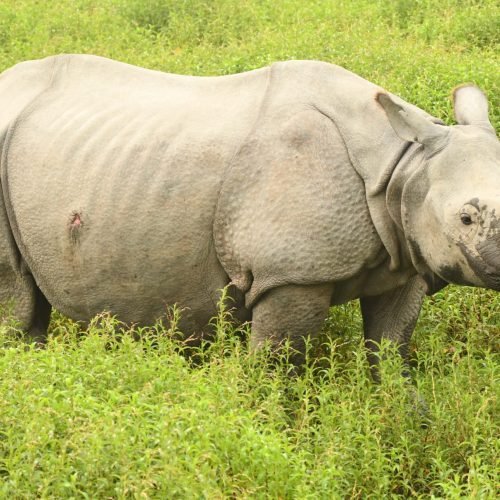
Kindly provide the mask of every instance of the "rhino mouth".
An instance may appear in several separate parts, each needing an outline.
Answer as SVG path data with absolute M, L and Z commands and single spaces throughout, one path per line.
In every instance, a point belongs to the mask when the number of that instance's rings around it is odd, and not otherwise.
M 479 243 L 476 247 L 479 255 L 473 255 L 465 245 L 461 244 L 459 246 L 469 265 L 472 270 L 480 280 L 484 283 L 485 287 L 492 289 L 496 291 L 500 291 L 500 234 Z
M 495 269 L 500 273 L 500 233 L 488 238 L 484 241 L 478 244 L 476 248 L 482 258 L 487 264 Z

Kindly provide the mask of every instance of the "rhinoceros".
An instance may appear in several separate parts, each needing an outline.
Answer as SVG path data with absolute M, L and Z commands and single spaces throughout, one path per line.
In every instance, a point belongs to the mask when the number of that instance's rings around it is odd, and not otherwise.
M 318 61 L 288 61 L 240 74 L 217 77 L 182 76 L 144 69 L 91 55 L 62 55 L 18 64 L 0 75 L 0 131 L 2 199 L 0 205 L 0 301 L 14 300 L 16 317 L 36 341 L 44 340 L 52 306 L 75 320 L 86 321 L 106 309 L 126 323 L 150 324 L 164 315 L 167 305 L 176 303 L 183 311 L 181 330 L 200 336 L 206 334 L 221 290 L 228 284 L 238 318 L 251 320 L 251 348 L 288 339 L 301 353 L 305 336 L 319 332 L 331 306 L 360 298 L 366 342 L 374 349 L 384 337 L 398 344 L 403 356 L 425 296 L 453 283 L 500 290 L 500 144 L 488 117 L 488 101 L 480 89 L 468 84 L 453 91 L 456 126 L 450 126 L 374 84 L 338 66 Z

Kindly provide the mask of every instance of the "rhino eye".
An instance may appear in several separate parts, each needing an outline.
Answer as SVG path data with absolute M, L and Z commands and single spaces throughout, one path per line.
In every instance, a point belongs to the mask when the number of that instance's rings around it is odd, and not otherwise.
M 472 219 L 470 215 L 466 213 L 464 213 L 460 215 L 461 221 L 464 225 L 469 225 L 473 223 Z

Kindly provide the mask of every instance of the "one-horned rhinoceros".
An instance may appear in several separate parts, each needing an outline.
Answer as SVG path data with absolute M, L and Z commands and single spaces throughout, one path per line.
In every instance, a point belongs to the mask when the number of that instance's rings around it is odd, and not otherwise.
M 85 320 L 106 309 L 127 323 L 150 324 L 165 312 L 167 304 L 177 303 L 184 310 L 181 330 L 202 334 L 215 313 L 219 290 L 231 282 L 237 313 L 252 320 L 251 346 L 257 347 L 267 340 L 277 344 L 288 337 L 300 351 L 304 336 L 319 331 L 330 307 L 360 297 L 366 339 L 377 341 L 388 337 L 403 347 L 411 335 L 424 297 L 451 282 L 500 290 L 500 144 L 488 119 L 487 99 L 476 86 L 463 86 L 454 91 L 454 110 L 458 125 L 450 127 L 381 88 L 335 65 L 311 61 L 287 61 L 246 73 L 220 77 L 179 76 L 134 67 L 95 56 L 65 55 L 19 64 L 0 76 L 0 129 L 2 201 L 0 215 L 0 301 L 14 300 L 16 317 L 38 341 L 45 336 L 51 305 L 76 320 Z

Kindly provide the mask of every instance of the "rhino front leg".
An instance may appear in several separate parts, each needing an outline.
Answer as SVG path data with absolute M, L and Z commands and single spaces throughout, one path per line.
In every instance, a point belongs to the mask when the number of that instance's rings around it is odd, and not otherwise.
M 269 290 L 252 309 L 252 329 L 250 341 L 251 350 L 257 349 L 269 341 L 273 347 L 277 348 L 288 340 L 296 353 L 291 359 L 294 364 L 298 365 L 304 362 L 305 346 L 305 340 L 308 335 L 313 338 L 319 333 L 328 314 L 333 288 L 333 284 L 322 284 L 318 285 L 288 285 Z
M 364 325 L 364 333 L 366 346 L 370 351 L 368 358 L 372 371 L 372 375 L 375 381 L 381 381 L 377 366 L 379 359 L 377 353 L 381 339 L 388 339 L 396 344 L 406 365 L 408 361 L 408 350 L 409 342 L 419 315 L 427 289 L 425 281 L 417 275 L 403 286 L 379 296 L 362 298 L 360 302 Z M 408 375 L 406 368 L 403 375 Z

